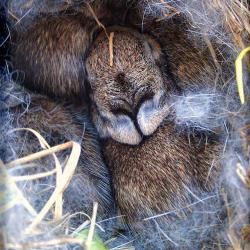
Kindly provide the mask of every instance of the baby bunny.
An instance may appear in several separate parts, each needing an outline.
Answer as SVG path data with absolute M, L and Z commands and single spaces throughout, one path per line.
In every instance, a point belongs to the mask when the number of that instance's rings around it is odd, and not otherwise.
M 185 188 L 194 185 L 204 190 L 210 190 L 217 175 L 218 165 L 216 161 L 218 155 L 219 145 L 214 139 L 206 142 L 202 138 L 197 142 L 198 135 L 189 138 L 184 132 L 178 132 L 174 123 L 167 117 L 170 112 L 169 94 L 179 90 L 168 73 L 160 65 L 166 65 L 159 45 L 150 37 L 131 29 L 116 27 L 111 27 L 107 32 L 114 32 L 113 48 L 114 58 L 114 65 L 109 67 L 109 43 L 105 35 L 101 34 L 95 41 L 87 61 L 86 69 L 89 75 L 89 82 L 91 90 L 91 99 L 93 103 L 93 120 L 101 136 L 105 138 L 103 151 L 112 175 L 116 198 L 121 214 L 125 215 L 125 219 L 130 225 L 134 225 L 140 218 L 179 207 L 187 203 L 190 196 L 185 192 Z M 213 171 L 208 171 L 214 161 Z
M 162 53 L 159 45 L 151 37 L 141 34 L 134 30 L 120 27 L 111 27 L 107 32 L 114 32 L 114 44 L 113 42 L 114 64 L 111 68 L 109 65 L 109 50 L 107 38 L 103 33 L 97 38 L 92 47 L 88 58 L 86 62 L 86 67 L 90 84 L 91 97 L 93 104 L 94 121 L 101 137 L 105 138 L 110 137 L 119 142 L 132 145 L 136 145 L 140 143 L 143 136 L 149 136 L 154 132 L 169 112 L 169 108 L 168 98 L 169 94 L 177 90 L 177 87 L 167 72 L 162 70 L 163 67 L 167 68 L 167 64 Z
M 12 60 L 14 68 L 24 73 L 25 76 L 23 84 L 28 88 L 39 93 L 42 93 L 54 98 L 66 99 L 71 101 L 78 98 L 81 99 L 86 95 L 85 90 L 85 59 L 87 51 L 93 40 L 94 35 L 99 28 L 91 13 L 85 9 L 85 13 L 66 13 L 59 15 L 45 15 L 35 19 L 32 23 L 23 28 L 22 27 L 16 28 L 16 32 L 13 32 L 14 42 L 12 45 Z M 102 7 L 102 13 L 99 13 L 97 8 L 93 8 L 101 22 L 104 15 L 108 21 L 110 15 Z
M 51 147 L 72 140 L 78 142 L 81 146 L 81 153 L 77 168 L 68 188 L 64 193 L 64 204 L 67 212 L 72 213 L 82 211 L 91 212 L 94 200 L 99 203 L 99 214 L 106 214 L 112 210 L 113 204 L 109 173 L 102 158 L 96 132 L 88 117 L 86 107 L 83 102 L 81 108 L 60 104 L 40 95 L 28 94 L 22 90 L 22 95 L 30 98 L 30 103 L 28 107 L 22 103 L 13 106 L 8 103 L 9 107 L 9 117 L 11 128 L 30 128 L 35 130 L 41 134 Z M 1 137 L 6 141 L 2 150 L 4 152 L 2 160 L 6 162 L 34 153 L 39 150 L 39 143 L 36 137 L 31 133 L 23 131 L 18 131 L 10 133 L 6 133 L 6 131 L 1 131 L 6 135 Z M 36 162 L 37 166 L 35 171 L 42 172 L 54 167 L 54 163 L 53 158 L 46 159 Z M 60 158 L 65 159 L 65 152 L 56 154 Z M 13 88 L 10 97 L 4 98 L 8 101 L 15 93 Z M 49 187 L 50 180 L 48 179 L 46 182 Z M 36 199 L 39 201 L 39 194 Z M 39 188 L 39 184 L 35 187 Z

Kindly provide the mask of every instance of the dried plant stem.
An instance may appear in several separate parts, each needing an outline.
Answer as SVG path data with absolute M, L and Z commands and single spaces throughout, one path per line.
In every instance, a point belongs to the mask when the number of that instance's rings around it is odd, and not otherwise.
M 33 129 L 29 128 L 17 128 L 19 129 L 14 129 L 13 132 L 18 131 L 28 131 L 32 133 L 36 136 L 39 141 L 40 144 L 43 149 L 49 149 L 51 148 L 49 144 L 47 142 L 42 135 Z M 55 207 L 54 218 L 57 219 L 61 218 L 62 216 L 62 212 L 63 208 L 62 207 L 63 199 L 62 194 L 57 196 L 57 199 L 55 203 Z M 59 183 L 62 177 L 62 167 L 57 156 L 53 153 L 52 153 L 55 163 L 57 175 L 56 176 L 56 180 L 57 184 Z
M 31 162 L 38 159 L 45 157 L 52 154 L 53 153 L 59 152 L 69 148 L 72 146 L 72 141 L 62 144 L 58 145 L 50 148 L 51 149 L 46 149 L 29 155 L 12 161 L 4 165 L 8 168 L 23 164 L 28 163 L 26 162 Z
M 33 4 L 33 0 L 29 0 L 24 3 L 26 4 L 22 4 L 24 5 L 20 7 L 26 9 L 28 8 L 31 8 Z
M 30 234 L 34 229 L 42 220 L 47 213 L 52 208 L 53 204 L 58 204 L 58 208 L 55 211 L 55 215 L 54 219 L 59 219 L 62 215 L 62 196 L 64 191 L 67 187 L 73 175 L 79 159 L 81 149 L 80 145 L 75 142 L 71 141 L 57 146 L 51 147 L 49 145 L 46 141 L 39 133 L 32 129 L 28 128 L 21 128 L 12 131 L 20 131 L 24 130 L 32 132 L 38 139 L 43 150 L 18 159 L 13 161 L 5 165 L 8 167 L 12 167 L 30 162 L 44 157 L 49 155 L 53 155 L 56 165 L 54 170 L 29 176 L 21 176 L 13 177 L 12 181 L 30 180 L 45 177 L 55 173 L 55 171 L 60 178 L 57 178 L 56 187 L 53 193 L 45 205 L 42 209 L 38 214 L 32 211 L 32 206 L 27 204 L 26 205 L 35 217 L 32 223 L 26 228 L 25 233 Z M 59 152 L 68 148 L 72 148 L 71 153 L 65 165 L 64 171 L 62 173 L 62 168 L 60 163 L 58 159 L 54 153 Z
M 247 173 L 245 169 L 244 169 L 240 163 L 237 163 L 236 168 L 236 172 L 239 177 L 244 184 L 245 184 L 246 188 L 250 189 L 250 177 Z
M 113 44 L 114 32 L 111 32 L 109 38 L 109 47 L 110 61 L 110 67 L 114 66 L 113 65 Z
M 55 174 L 57 172 L 56 169 L 53 170 L 41 173 L 31 175 L 17 176 L 12 176 L 12 179 L 16 182 L 25 181 L 29 181 L 42 178 Z
M 91 221 L 90 227 L 87 239 L 85 244 L 87 249 L 88 250 L 92 249 L 91 248 L 91 245 L 94 235 L 95 226 L 97 213 L 98 205 L 98 203 L 96 202 L 94 202 L 93 207 L 93 211 Z
M 168 18 L 170 18 L 175 15 L 179 15 L 180 13 L 180 11 L 179 11 L 174 7 L 169 4 L 163 0 L 160 0 L 160 3 L 164 5 L 164 6 L 168 9 L 173 13 L 164 13 L 164 18 L 156 20 L 158 21 L 162 21 L 161 20 L 167 17 Z
M 36 210 L 35 210 L 29 202 L 23 195 L 22 193 L 18 188 L 15 183 L 12 179 L 10 175 L 9 177 L 7 171 L 6 167 L 2 161 L 0 159 L 0 168 L 3 169 L 4 172 L 6 172 L 6 176 L 4 176 L 5 180 L 5 185 L 8 185 L 8 188 L 12 191 L 10 192 L 16 193 L 16 195 L 15 199 L 12 200 L 14 201 L 9 202 L 4 206 L 3 210 L 4 211 L 0 210 L 0 213 L 9 209 L 15 205 L 19 203 L 21 203 L 27 210 L 31 215 L 36 216 L 37 214 Z M 1 175 L 0 177 L 2 177 Z
M 225 205 L 227 212 L 228 226 L 228 230 L 227 235 L 232 245 L 234 250 L 242 250 L 240 242 L 235 231 L 232 227 L 233 216 L 233 212 L 228 203 L 228 200 L 227 195 L 224 190 L 222 190 L 222 194 L 225 204 Z
M 9 10 L 8 9 L 8 14 L 17 21 L 19 21 L 19 18 Z
M 243 40 L 244 34 L 248 33 L 248 37 L 250 33 L 250 21 L 249 23 L 250 12 L 247 6 L 247 2 L 245 4 L 241 1 L 236 0 L 226 1 L 213 0 L 208 3 L 213 7 L 221 12 L 222 12 L 225 17 L 225 23 L 233 37 L 235 44 L 243 49 L 245 45 Z
M 68 143 L 66 148 L 72 148 L 72 150 L 66 165 L 63 172 L 62 178 L 58 184 L 57 182 L 57 185 L 54 191 L 49 199 L 45 205 L 39 213 L 34 219 L 32 223 L 25 229 L 25 233 L 27 234 L 31 234 L 34 229 L 42 220 L 51 208 L 55 202 L 57 198 L 58 195 L 62 195 L 62 194 L 67 187 L 73 175 L 79 159 L 80 155 L 81 148 L 79 144 L 75 142 L 72 141 Z M 53 149 L 52 147 L 50 150 Z
M 100 22 L 94 11 L 89 3 L 87 3 L 88 8 L 91 13 L 93 16 L 95 20 L 98 25 L 99 26 L 104 30 L 105 34 L 109 40 L 109 36 L 104 25 Z
M 214 49 L 212 44 L 207 35 L 206 36 L 205 34 L 204 39 L 207 45 L 213 59 L 215 65 L 218 71 L 221 72 L 221 67 L 217 59 L 216 53 Z
M 108 34 L 106 29 L 104 25 L 100 22 L 97 16 L 92 8 L 88 2 L 87 4 L 88 8 L 95 20 L 98 25 L 99 26 L 103 29 L 107 38 L 109 42 L 109 47 L 110 61 L 109 63 L 112 68 L 113 65 L 113 42 L 114 32 L 111 32 L 110 35 Z
M 22 249 L 20 250 L 27 249 L 31 249 L 38 248 L 45 249 L 43 248 L 48 247 L 52 246 L 53 247 L 58 245 L 69 244 L 75 244 L 82 245 L 83 243 L 84 242 L 80 239 L 73 238 L 69 237 L 64 237 L 62 238 L 58 238 L 50 240 L 37 242 L 22 243 L 7 243 L 6 245 L 7 249 L 12 249 L 17 250 Z
M 163 0 L 160 0 L 161 3 L 167 8 L 175 12 L 178 12 L 176 8 L 172 6 Z

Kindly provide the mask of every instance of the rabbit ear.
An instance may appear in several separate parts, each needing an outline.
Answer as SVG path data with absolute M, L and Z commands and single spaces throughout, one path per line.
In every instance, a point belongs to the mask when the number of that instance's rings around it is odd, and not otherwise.
M 150 36 L 146 34 L 144 34 L 144 36 L 146 40 L 147 41 L 145 45 L 146 49 L 146 51 L 148 51 L 152 56 L 156 62 L 160 61 L 162 56 L 163 56 L 163 55 L 160 44 Z
M 142 139 L 133 122 L 128 116 L 124 115 L 120 115 L 118 116 L 114 116 L 111 122 L 111 127 L 110 124 L 107 128 L 109 134 L 113 139 L 117 141 L 125 144 L 136 145 L 140 143 Z
M 150 135 L 157 129 L 164 119 L 169 113 L 170 112 L 168 104 L 161 105 L 161 94 L 157 94 L 159 95 L 155 95 L 153 99 L 145 101 L 141 106 L 137 115 L 137 121 L 142 133 L 147 136 Z
M 145 50 L 154 60 L 156 65 L 159 67 L 163 77 L 165 84 L 167 90 L 178 91 L 176 92 L 182 91 L 180 87 L 177 83 L 174 76 L 171 71 L 171 67 L 167 59 L 167 57 L 164 53 L 162 49 L 160 44 L 152 37 L 150 35 L 144 34 L 144 37 L 146 41 L 145 44 Z
M 142 139 L 133 122 L 130 117 L 129 117 L 125 115 L 120 115 L 116 116 L 111 113 L 107 112 L 103 112 L 103 111 L 99 113 L 94 110 L 93 109 L 92 114 L 93 120 L 95 124 L 100 137 L 104 138 L 108 138 L 110 137 L 117 141 L 121 143 L 132 145 L 136 145 L 140 143 Z

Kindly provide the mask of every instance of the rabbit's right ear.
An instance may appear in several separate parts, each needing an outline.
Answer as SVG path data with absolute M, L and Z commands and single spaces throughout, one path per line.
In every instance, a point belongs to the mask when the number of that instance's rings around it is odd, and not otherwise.
M 148 136 L 154 133 L 155 131 L 160 125 L 165 118 L 170 112 L 170 107 L 168 103 L 167 102 L 162 105 L 163 93 L 159 92 L 161 93 L 156 94 L 153 99 L 147 100 L 143 103 L 142 104 L 138 112 L 137 117 L 137 121 L 141 131 L 144 135 Z
M 171 67 L 166 57 L 166 54 L 164 54 L 160 44 L 152 37 L 150 35 L 144 34 L 145 42 L 145 49 L 149 56 L 150 54 L 151 58 L 153 58 L 156 64 L 160 69 L 162 73 L 163 78 L 167 81 L 167 88 L 171 87 L 170 88 L 170 89 L 178 92 L 182 90 L 181 89 L 177 83 L 177 82 L 171 71 Z
M 161 47 L 159 43 L 150 36 L 146 34 L 144 34 L 145 39 L 146 41 L 145 48 L 148 53 L 152 55 L 153 59 L 157 62 L 159 62 L 161 59 L 163 55 Z

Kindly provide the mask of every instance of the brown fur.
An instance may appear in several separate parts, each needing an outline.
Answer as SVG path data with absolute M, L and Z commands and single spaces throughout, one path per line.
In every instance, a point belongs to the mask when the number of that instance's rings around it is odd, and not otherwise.
M 95 123 L 99 132 L 102 137 L 111 137 L 120 142 L 134 145 L 140 143 L 142 135 L 150 135 L 155 131 L 164 118 L 169 112 L 168 95 L 177 89 L 176 85 L 167 73 L 161 70 L 161 65 L 165 64 L 164 56 L 161 51 L 159 44 L 149 36 L 141 34 L 135 30 L 126 28 L 117 27 L 107 28 L 107 32 L 114 32 L 113 50 L 114 56 L 114 64 L 111 68 L 109 60 L 109 43 L 105 34 L 101 34 L 93 44 L 86 62 L 86 67 L 88 74 L 91 90 L 91 98 L 94 103 L 93 108 Z
M 190 139 L 187 135 L 176 132 L 175 125 L 168 120 L 169 109 L 168 102 L 169 93 L 175 90 L 175 84 L 167 73 L 162 71 L 158 65 L 163 62 L 161 58 L 163 55 L 158 44 L 151 37 L 141 34 L 134 30 L 116 27 L 109 30 L 114 32 L 114 66 L 109 66 L 108 40 L 101 35 L 95 42 L 87 60 L 87 69 L 92 90 L 91 98 L 93 102 L 93 119 L 100 133 L 109 138 L 104 145 L 104 151 L 105 157 L 111 170 L 117 202 L 122 214 L 126 216 L 126 220 L 130 225 L 139 220 L 139 218 L 183 206 L 188 200 L 188 196 L 184 186 L 190 187 L 194 184 L 205 190 L 210 190 L 213 182 L 216 178 L 216 172 L 218 168 L 216 161 L 219 147 L 217 143 L 209 140 L 206 144 L 202 138 L 198 144 L 196 136 Z M 144 90 L 143 95 L 147 97 L 139 101 L 132 97 L 137 96 L 137 90 L 142 86 Z M 144 119 L 144 127 L 141 126 L 139 114 L 145 112 L 148 119 Z M 164 93 L 163 97 L 157 104 L 154 99 L 160 91 Z M 157 125 L 153 124 L 150 116 L 157 116 Z M 148 135 L 144 130 L 145 127 L 154 127 Z M 134 140 L 136 131 L 141 136 L 138 141 Z M 115 104 L 116 100 L 120 100 L 117 114 Z M 214 159 L 215 163 L 214 171 L 209 172 Z M 129 146 L 124 144 L 140 144 L 135 146 Z M 117 77 L 122 74 L 122 81 Z M 124 118 L 119 120 L 119 116 Z M 124 117 L 128 117 L 126 121 Z
M 104 153 L 112 171 L 116 195 L 121 212 L 125 214 L 130 222 L 135 218 L 179 206 L 185 202 L 186 198 L 183 192 L 183 184 L 187 185 L 195 183 L 204 188 L 206 183 L 209 188 L 215 177 L 212 172 L 207 182 L 207 178 L 213 158 L 217 156 L 218 144 L 209 141 L 206 147 L 203 142 L 198 146 L 193 140 L 190 144 L 186 135 L 177 134 L 172 124 L 163 120 L 168 116 L 169 110 L 168 95 L 181 87 L 202 84 L 205 75 L 210 80 L 214 73 L 214 68 L 207 50 L 201 53 L 192 43 L 185 33 L 186 24 L 173 21 L 157 22 L 146 19 L 145 30 L 155 36 L 162 46 L 163 50 L 151 36 L 141 34 L 134 30 L 115 28 L 107 29 L 108 32 L 114 31 L 114 67 L 109 67 L 109 58 L 108 41 L 103 32 L 94 43 L 88 57 L 87 68 L 91 88 L 92 110 L 93 119 L 101 137 L 111 137 L 104 146 Z M 84 81 L 85 77 L 85 56 L 97 27 L 94 18 L 82 14 L 60 17 L 47 17 L 38 21 L 23 33 L 19 33 L 15 49 L 13 53 L 13 60 L 15 68 L 23 70 L 26 74 L 25 85 L 34 90 L 61 98 L 69 98 L 72 102 L 75 96 L 82 98 L 85 93 Z M 141 24 L 141 15 L 132 10 L 128 15 L 127 24 L 139 28 Z M 170 76 L 168 64 L 162 51 L 166 52 L 174 79 Z M 123 144 L 132 144 L 138 146 L 134 147 Z M 145 113 L 145 119 L 141 119 Z
M 205 41 L 203 39 L 205 38 L 196 39 L 188 32 L 191 28 L 186 17 L 182 14 L 175 16 L 174 18 L 159 20 L 150 16 L 144 16 L 142 12 L 137 9 L 133 9 L 128 13 L 126 25 L 131 26 L 150 34 L 154 36 L 161 45 L 163 50 L 167 55 L 171 71 L 181 87 L 200 86 L 204 86 L 204 84 L 213 84 L 216 77 L 216 68 L 214 61 Z M 222 45 L 214 44 L 210 40 L 215 51 L 218 60 L 223 61 L 223 55 L 217 52 L 216 48 Z M 231 75 L 228 71 L 228 79 L 230 79 Z
M 183 207 L 189 204 L 189 199 L 190 195 L 185 187 L 197 186 L 204 190 L 210 190 L 217 176 L 216 172 L 218 168 L 216 160 L 219 152 L 219 145 L 215 142 L 209 142 L 206 146 L 204 142 L 199 144 L 192 137 L 190 142 L 187 136 L 178 133 L 170 122 L 166 121 L 151 137 L 145 139 L 140 145 L 133 147 L 119 143 L 113 140 L 108 140 L 104 147 L 104 154 L 111 171 L 117 201 L 121 214 L 126 216 L 125 221 L 132 225 L 140 219 L 159 213 L 165 212 Z M 213 171 L 209 172 L 213 162 L 214 167 Z
M 91 212 L 93 201 L 98 201 L 100 208 L 100 213 L 111 209 L 111 203 L 112 199 L 111 192 L 109 175 L 101 155 L 96 132 L 92 126 L 87 116 L 86 106 L 83 102 L 81 108 L 73 108 L 73 106 L 65 106 L 52 101 L 45 97 L 31 94 L 31 102 L 28 111 L 21 105 L 11 108 L 10 113 L 14 118 L 12 126 L 15 128 L 31 128 L 40 133 L 46 140 L 50 146 L 54 146 L 72 140 L 81 144 L 81 154 L 75 174 L 71 183 L 78 183 L 79 187 L 70 187 L 64 195 L 64 200 L 68 207 L 66 208 L 68 212 L 80 211 L 86 208 L 86 212 Z M 38 140 L 29 132 L 15 132 L 15 142 L 10 143 L 15 149 L 11 149 L 20 157 L 22 157 L 40 150 Z M 54 160 L 52 158 L 39 161 L 37 172 L 42 172 L 42 169 L 54 168 Z M 88 202 L 78 202 L 82 200 L 84 201 L 89 200 Z M 14 139 L 10 136 L 10 140 Z M 74 199 L 78 196 L 77 200 Z M 71 211 L 69 209 L 73 207 Z
M 102 157 L 96 132 L 88 118 L 88 109 L 87 104 L 82 101 L 86 98 L 85 83 L 86 78 L 85 71 L 85 60 L 86 54 L 96 32 L 100 29 L 93 16 L 90 12 L 86 4 L 81 4 L 85 7 L 78 10 L 79 12 L 70 9 L 64 12 L 53 15 L 41 13 L 30 23 L 21 23 L 17 25 L 13 36 L 12 53 L 12 62 L 14 69 L 24 73 L 24 80 L 23 85 L 33 91 L 40 94 L 44 94 L 60 102 L 55 102 L 44 96 L 31 95 L 31 104 L 28 110 L 25 111 L 21 105 L 15 108 L 11 111 L 16 118 L 14 127 L 28 127 L 34 129 L 45 136 L 51 146 L 59 144 L 69 140 L 75 140 L 81 144 L 82 148 L 81 157 L 77 169 L 76 177 L 78 186 L 70 191 L 67 197 L 71 200 L 64 203 L 70 207 L 76 192 L 82 189 L 88 193 L 80 193 L 75 202 L 79 204 L 82 199 L 89 200 L 88 202 L 83 202 L 77 211 L 81 211 L 90 212 L 88 209 L 92 207 L 93 201 L 98 201 L 101 210 L 108 210 L 112 207 L 111 186 L 108 172 Z M 105 17 L 105 22 L 109 22 L 110 12 L 99 4 L 92 4 L 92 8 L 100 21 Z M 29 137 L 30 143 L 25 145 L 23 154 L 33 152 L 36 148 L 38 143 L 36 139 Z M 63 105 L 64 100 L 77 104 L 77 106 Z M 17 147 L 22 142 L 18 140 Z M 46 162 L 50 165 L 52 162 Z
M 89 5 L 83 2 L 79 4 L 77 12 L 73 7 L 68 9 L 64 12 L 53 15 L 41 13 L 32 23 L 21 26 L 17 26 L 14 36 L 14 42 L 12 48 L 12 60 L 14 69 L 23 72 L 25 76 L 23 84 L 31 90 L 48 95 L 54 98 L 65 99 L 72 101 L 81 100 L 86 97 L 85 82 L 86 78 L 85 67 L 85 62 L 86 56 L 96 34 L 102 29 L 98 24 L 90 9 L 91 8 L 99 22 L 106 26 L 113 22 L 121 22 L 122 14 L 112 15 L 108 1 L 95 1 Z
M 15 43 L 12 52 L 14 68 L 25 73 L 24 85 L 34 91 L 56 97 L 67 99 L 84 98 L 86 94 L 85 89 L 85 68 L 84 64 L 87 51 L 92 41 L 94 34 L 99 28 L 94 18 L 83 13 L 77 14 L 68 14 L 56 16 L 46 16 L 38 18 L 32 25 L 28 26 L 25 30 L 17 29 L 15 36 Z M 104 15 L 108 21 L 108 12 L 102 9 L 102 13 L 98 16 Z

